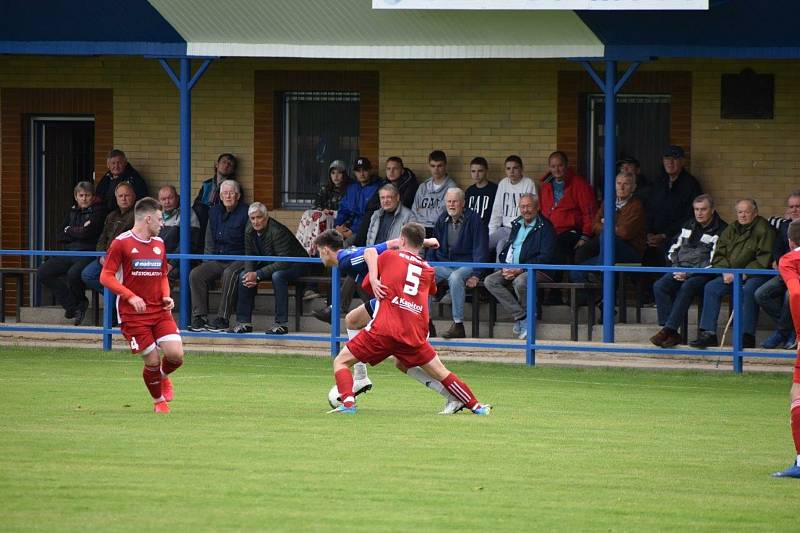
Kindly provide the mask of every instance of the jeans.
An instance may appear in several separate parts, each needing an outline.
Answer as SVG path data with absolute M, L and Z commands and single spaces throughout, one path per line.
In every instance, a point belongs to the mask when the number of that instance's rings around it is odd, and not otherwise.
M 755 291 L 755 298 L 760 307 L 776 322 L 776 329 L 786 332 L 793 331 L 794 328 L 788 302 L 788 292 L 781 276 L 775 276 L 765 283 Z
M 291 281 L 306 274 L 308 265 L 303 263 L 291 263 L 290 268 L 273 272 L 270 279 L 265 281 L 271 281 L 273 286 L 275 298 L 275 325 L 288 325 L 288 302 L 289 296 L 288 286 Z M 245 272 L 241 272 L 238 279 L 238 296 L 236 314 L 238 323 L 251 323 L 255 297 L 258 287 L 245 287 L 242 283 Z
M 38 277 L 40 282 L 51 290 L 57 302 L 68 312 L 74 312 L 84 304 L 89 304 L 85 300 L 85 286 L 81 278 L 82 270 L 93 261 L 93 257 L 78 257 L 56 256 L 48 259 L 38 267 Z
M 442 266 L 435 266 L 436 284 L 447 279 L 452 302 L 452 317 L 454 322 L 463 322 L 464 316 L 464 309 L 466 293 L 465 284 L 466 280 L 472 276 L 473 270 L 471 267 L 466 267 L 454 268 Z M 477 306 L 477 301 L 472 304 Z
M 503 276 L 500 270 L 486 277 L 484 281 L 485 288 L 496 298 L 501 305 L 513 315 L 514 320 L 521 320 L 527 317 L 526 307 L 527 301 L 527 272 L 525 271 L 521 274 L 512 280 L 507 280 Z
M 81 278 L 83 282 L 87 287 L 96 291 L 102 294 L 104 290 L 104 288 L 99 280 L 103 266 L 99 262 L 99 260 L 95 259 L 84 268 L 81 274 Z
M 721 308 L 721 301 L 724 296 L 732 294 L 733 283 L 725 284 L 721 275 L 715 277 L 705 285 L 704 292 L 703 308 L 699 328 L 716 334 L 718 316 Z M 758 317 L 758 305 L 755 299 L 755 291 L 768 281 L 768 277 L 756 276 L 758 277 L 748 277 L 742 284 L 743 289 L 741 310 L 742 314 L 742 333 L 754 335 Z
M 684 281 L 675 280 L 672 273 L 667 273 L 654 283 L 653 288 L 654 297 L 656 302 L 659 325 L 677 331 L 681 325 L 686 314 L 695 296 L 701 294 L 706 283 L 715 277 L 714 275 L 693 274 Z
M 510 237 L 511 232 L 511 228 L 502 226 L 491 232 L 489 236 L 489 243 L 488 245 L 490 252 L 495 254 L 492 260 L 498 259 L 501 252 Z
M 626 242 L 616 236 L 614 244 L 615 248 L 614 256 L 617 263 L 633 263 L 641 261 L 641 255 Z M 588 281 L 587 276 L 591 271 L 569 271 L 569 280 L 574 283 L 584 283 Z M 602 237 L 598 241 L 600 254 L 582 262 L 581 265 L 603 265 L 602 250 Z M 589 244 L 583 245 L 588 246 Z

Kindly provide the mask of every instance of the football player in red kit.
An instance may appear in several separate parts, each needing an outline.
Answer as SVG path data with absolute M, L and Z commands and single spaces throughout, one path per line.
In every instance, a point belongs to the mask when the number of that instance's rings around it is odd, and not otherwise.
M 379 255 L 374 248 L 368 248 L 363 255 L 369 269 L 369 275 L 364 281 L 364 289 L 370 289 L 378 299 L 373 320 L 366 327 L 347 343 L 333 363 L 334 376 L 342 403 L 330 413 L 356 413 L 351 366 L 360 361 L 374 366 L 393 354 L 407 368 L 419 366 L 431 377 L 439 381 L 453 395 L 475 414 L 488 415 L 492 407 L 487 404 L 480 404 L 468 386 L 444 366 L 427 339 L 429 318 L 428 297 L 436 292 L 434 269 L 417 255 L 425 237 L 424 226 L 411 222 L 402 227 L 400 238 L 400 249 L 386 251 Z
M 796 220 L 789 225 L 787 233 L 791 251 L 785 254 L 779 261 L 779 272 L 785 283 L 789 294 L 789 302 L 792 318 L 796 332 L 800 334 L 800 220 Z M 772 474 L 776 477 L 785 477 L 800 478 L 800 349 L 799 349 L 794 369 L 792 386 L 790 390 L 790 414 L 791 430 L 797 456 L 791 466 L 785 470 Z
M 169 375 L 183 364 L 183 346 L 179 331 L 171 313 L 175 303 L 171 297 L 167 274 L 167 264 L 164 243 L 158 236 L 163 224 L 163 213 L 161 205 L 152 198 L 146 197 L 136 202 L 134 209 L 135 223 L 132 229 L 121 234 L 110 245 L 100 278 L 102 284 L 118 295 L 117 310 L 121 330 L 133 353 L 141 355 L 144 361 L 143 378 L 146 386 L 153 399 L 155 413 L 166 413 L 170 411 L 168 404 L 173 398 L 173 387 Z M 163 360 L 160 356 L 159 348 L 163 355 Z

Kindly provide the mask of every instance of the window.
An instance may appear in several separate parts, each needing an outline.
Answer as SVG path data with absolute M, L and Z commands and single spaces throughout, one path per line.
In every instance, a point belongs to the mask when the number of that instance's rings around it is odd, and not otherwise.
M 359 92 L 333 91 L 292 91 L 283 93 L 282 162 L 281 202 L 283 207 L 294 207 L 301 208 L 310 206 L 321 186 L 328 182 L 328 167 L 333 160 L 341 159 L 348 165 L 358 157 L 359 141 L 360 98 Z

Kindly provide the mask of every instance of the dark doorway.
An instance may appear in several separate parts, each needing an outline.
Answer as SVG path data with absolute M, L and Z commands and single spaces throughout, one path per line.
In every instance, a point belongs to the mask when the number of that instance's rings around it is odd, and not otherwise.
M 634 157 L 640 161 L 642 173 L 651 181 L 662 173 L 662 154 L 665 147 L 669 145 L 670 137 L 670 114 L 671 100 L 669 95 L 617 95 L 617 146 L 616 161 L 622 157 Z M 584 157 L 587 176 L 598 195 L 598 199 L 602 197 L 604 166 L 604 148 L 605 99 L 603 95 L 588 95 L 586 119 L 588 139 L 587 143 L 588 149 Z
M 31 117 L 29 149 L 30 159 L 30 208 L 31 248 L 39 250 L 56 250 L 61 249 L 56 237 L 73 202 L 73 188 L 80 181 L 94 181 L 94 118 L 85 116 L 48 117 Z M 33 266 L 37 266 L 43 258 L 35 257 Z M 39 301 L 41 296 L 34 293 L 34 301 Z M 45 295 L 45 301 L 49 301 L 49 297 Z

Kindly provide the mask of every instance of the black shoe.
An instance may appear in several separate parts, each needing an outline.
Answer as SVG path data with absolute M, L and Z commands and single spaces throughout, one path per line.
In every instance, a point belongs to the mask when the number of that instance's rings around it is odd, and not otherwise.
M 195 316 L 192 320 L 191 324 L 186 328 L 190 331 L 196 332 L 207 331 L 208 323 L 205 317 Z
M 434 324 L 432 320 L 429 320 L 429 325 L 428 323 L 429 331 L 429 337 L 435 337 L 437 336 L 437 332 Z
M 742 348 L 746 349 L 749 348 L 755 348 L 755 337 L 754 335 L 745 333 L 742 338 Z
M 252 333 L 253 329 L 252 325 L 243 323 L 238 323 L 237 325 L 229 329 L 228 332 L 241 334 L 248 333 Z
M 83 321 L 86 315 L 87 307 L 80 307 L 75 311 L 73 323 L 76 326 L 80 326 Z
M 283 325 L 276 324 L 266 331 L 265 334 L 270 335 L 284 335 L 288 334 L 288 327 Z
M 312 315 L 319 320 L 331 324 L 331 317 L 332 313 L 331 306 L 326 306 L 326 307 L 312 311 Z
M 206 326 L 206 330 L 212 332 L 225 332 L 229 329 L 230 325 L 228 320 L 222 317 L 217 317 L 211 323 Z
M 709 331 L 700 330 L 697 338 L 689 342 L 689 347 L 704 349 L 710 347 L 714 347 L 720 345 L 717 336 L 713 333 Z

